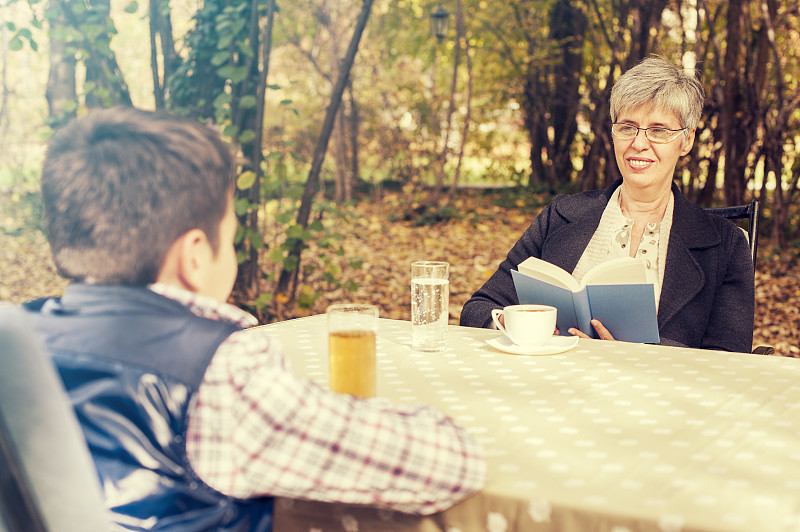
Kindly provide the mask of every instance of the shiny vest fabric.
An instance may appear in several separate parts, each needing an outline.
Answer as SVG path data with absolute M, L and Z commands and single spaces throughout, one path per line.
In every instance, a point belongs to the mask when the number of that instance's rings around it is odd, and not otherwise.
M 272 528 L 272 498 L 237 499 L 223 495 L 206 485 L 194 474 L 186 455 L 187 413 L 208 364 L 219 345 L 239 327 L 195 316 L 184 306 L 144 288 L 72 284 L 61 299 L 40 300 L 26 305 L 60 373 L 83 429 L 98 471 L 105 497 L 117 530 L 175 532 L 213 531 L 228 532 L 267 532 Z

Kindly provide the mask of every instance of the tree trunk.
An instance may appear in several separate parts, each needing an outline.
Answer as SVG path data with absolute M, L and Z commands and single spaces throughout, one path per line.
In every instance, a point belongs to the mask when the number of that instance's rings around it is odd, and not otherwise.
M 651 29 L 658 26 L 665 8 L 668 4 L 668 0 L 637 0 L 634 11 L 636 23 L 632 32 L 632 39 L 631 48 L 629 56 L 629 67 L 635 65 L 647 56 L 653 48 L 653 43 L 657 36 L 651 33 Z
M 722 138 L 724 149 L 725 166 L 724 173 L 724 184 L 725 200 L 728 205 L 736 205 L 743 203 L 744 193 L 744 165 L 747 147 L 743 145 L 743 136 L 741 131 L 743 115 L 741 105 L 742 101 L 740 84 L 741 58 L 741 43 L 743 35 L 744 0 L 729 0 L 728 7 L 726 49 L 723 63 L 724 99 L 721 115 Z
M 336 183 L 335 192 L 335 198 L 337 202 L 348 202 L 352 200 L 352 187 L 350 181 L 350 176 L 347 159 L 347 148 L 346 133 L 342 110 L 341 109 L 336 118 L 333 134 L 333 152 L 335 164 Z
M 94 84 L 94 89 L 87 91 L 85 100 L 88 107 L 108 107 L 114 105 L 132 105 L 129 89 L 110 45 L 113 26 L 110 17 L 110 0 L 97 0 L 91 4 L 90 18 L 93 23 L 102 25 L 104 29 L 92 40 L 86 35 L 83 44 L 87 56 L 84 62 L 86 73 L 86 82 Z M 70 24 L 83 33 L 82 26 L 88 22 L 82 15 L 78 15 L 69 8 L 64 11 L 71 16 Z
M 558 59 L 554 67 L 554 97 L 552 103 L 552 122 L 554 134 L 552 159 L 553 157 L 555 182 L 559 184 L 569 183 L 573 178 L 572 147 L 577 131 L 577 118 L 581 101 L 580 82 L 583 63 L 583 43 L 587 22 L 582 10 L 574 6 L 571 0 L 560 0 L 553 6 L 550 16 L 550 39 L 559 49 Z
M 187 33 L 184 40 L 188 51 L 185 62 L 177 64 L 178 71 L 166 79 L 169 89 L 168 107 L 186 112 L 193 118 L 203 121 L 214 122 L 216 117 L 214 101 L 225 89 L 226 81 L 216 74 L 219 68 L 211 63 L 217 51 L 216 45 L 220 38 L 220 33 L 216 21 L 223 13 L 224 6 L 217 2 L 204 2 L 192 19 L 193 26 Z
M 156 109 L 165 109 L 166 88 L 169 80 L 175 72 L 180 62 L 180 58 L 176 51 L 172 34 L 171 14 L 169 0 L 150 0 L 149 9 L 150 24 L 151 72 L 153 81 L 155 105 Z M 159 69 L 159 57 L 161 57 L 160 65 Z M 160 56 L 159 53 L 159 42 L 160 44 Z
M 75 117 L 75 105 L 77 101 L 75 69 L 76 63 L 74 56 L 66 53 L 64 42 L 58 38 L 59 32 L 64 29 L 66 24 L 63 4 L 57 0 L 51 0 L 48 19 L 50 24 L 49 35 L 50 40 L 49 59 L 50 64 L 46 89 L 46 97 L 50 122 L 55 126 L 65 123 L 70 119 Z
M 0 45 L 0 125 L 5 124 L 5 117 L 8 106 L 8 99 L 10 91 L 8 85 L 8 54 L 9 48 L 8 43 L 9 41 L 8 36 L 9 30 L 5 18 L 5 12 L 0 12 L 0 39 L 2 42 Z
M 360 123 L 358 103 L 355 98 L 351 81 L 348 85 L 348 91 L 350 107 L 349 120 L 350 147 L 351 153 L 351 174 L 348 182 L 351 186 L 360 180 L 359 156 L 359 133 Z
M 150 0 L 149 9 L 150 22 L 149 26 L 150 48 L 150 61 L 151 75 L 153 82 L 153 87 L 155 106 L 156 110 L 165 108 L 165 85 L 161 78 L 159 66 L 159 55 L 157 39 L 157 26 L 159 22 L 160 0 Z
M 469 37 L 466 33 L 463 11 L 463 5 L 462 0 L 456 0 L 456 18 L 457 32 L 459 43 L 457 46 L 463 46 L 466 66 L 467 70 L 467 85 L 466 110 L 463 122 L 460 144 L 453 179 L 448 198 L 448 200 L 452 200 L 458 185 L 462 164 L 471 118 L 471 114 L 473 90 L 473 76 L 472 59 L 470 55 Z
M 770 173 L 775 177 L 774 196 L 771 207 L 773 230 L 770 241 L 773 247 L 785 247 L 788 239 L 785 231 L 787 206 L 791 204 L 800 179 L 800 175 L 793 177 L 794 181 L 784 182 L 783 175 L 783 144 L 786 137 L 791 135 L 789 124 L 792 116 L 800 105 L 800 90 L 790 97 L 786 91 L 785 76 L 779 50 L 776 42 L 774 21 L 777 14 L 777 6 L 775 0 L 762 0 L 761 7 L 763 22 L 762 37 L 773 58 L 775 86 L 773 90 L 775 95 L 774 102 L 769 114 L 764 110 L 764 124 L 765 132 L 762 149 L 765 155 L 764 180 L 762 184 L 761 204 L 766 205 L 766 182 Z M 784 185 L 788 189 L 785 197 L 783 193 Z
M 269 70 L 275 7 L 275 0 L 267 0 L 266 26 L 262 35 L 260 29 L 260 16 L 257 2 L 251 3 L 249 39 L 252 52 L 245 64 L 249 73 L 246 79 L 240 84 L 238 98 L 251 94 L 256 96 L 256 108 L 254 113 L 251 109 L 237 108 L 237 101 L 232 105 L 233 121 L 240 132 L 251 130 L 255 134 L 251 141 L 241 144 L 242 152 L 248 157 L 242 166 L 255 174 L 254 184 L 247 190 L 237 190 L 237 194 L 247 198 L 253 207 L 240 221 L 253 237 L 247 245 L 248 259 L 239 265 L 239 271 L 234 290 L 249 302 L 255 299 L 260 292 L 261 271 L 259 258 L 262 250 L 259 217 L 260 193 L 262 177 L 261 172 L 263 133 L 263 127 L 267 81 Z M 254 87 L 247 81 L 256 79 Z
M 581 190 L 593 190 L 601 186 L 598 182 L 600 175 L 616 174 L 617 167 L 610 138 L 609 111 L 609 103 L 610 91 L 614 81 L 614 73 L 617 65 L 613 61 L 605 80 L 605 90 L 597 91 L 592 94 L 592 99 L 594 103 L 594 110 L 591 127 L 594 137 L 584 158 L 583 167 L 578 176 L 578 182 Z M 595 86 L 600 84 L 595 82 Z
M 335 200 L 339 202 L 352 200 L 352 189 L 349 185 L 349 175 L 348 171 L 346 137 L 343 108 L 336 114 L 334 129 L 332 133 L 333 139 L 332 153 L 335 165 Z M 326 0 L 322 7 L 327 13 L 327 26 L 329 37 L 329 49 L 330 69 L 331 73 L 339 71 L 339 57 L 338 34 L 335 17 L 331 13 Z
M 529 55 L 524 84 L 524 98 L 521 104 L 525 128 L 528 134 L 530 145 L 531 176 L 529 182 L 529 186 L 544 185 L 547 180 L 542 154 L 545 148 L 546 136 L 544 109 L 548 96 L 539 80 L 540 71 L 534 58 L 535 46 L 532 36 L 528 36 L 528 45 Z
M 438 140 L 441 134 L 441 124 L 439 120 L 439 98 L 438 89 L 439 53 L 439 44 L 438 40 L 434 43 L 433 50 L 431 84 L 431 95 L 429 109 L 429 117 L 430 123 L 429 130 L 429 134 L 431 141 L 431 146 L 429 150 L 430 158 L 430 165 L 433 169 L 434 179 L 438 181 L 439 177 L 438 171 L 439 167 L 439 153 Z M 411 216 L 413 208 L 412 201 L 407 201 L 408 215 Z M 420 187 L 424 184 L 420 182 Z
M 699 205 L 706 207 L 711 207 L 713 203 L 714 193 L 716 190 L 716 181 L 719 165 L 721 146 L 718 148 L 713 146 L 711 156 L 709 157 L 705 183 L 696 201 Z
M 360 40 L 367 23 L 374 0 L 364 0 L 356 24 L 349 46 L 341 65 L 336 83 L 332 91 L 331 100 L 327 109 L 319 139 L 315 148 L 311 167 L 296 219 L 296 224 L 304 228 L 308 227 L 309 219 L 314 196 L 318 187 L 321 169 L 336 117 L 355 57 L 357 53 Z M 293 272 L 282 269 L 279 278 L 276 290 L 277 293 L 286 295 Z M 295 245 L 288 254 L 297 258 L 297 264 L 296 269 L 300 267 L 300 261 L 302 249 L 300 245 Z
M 546 186 L 551 190 L 557 190 L 560 186 L 573 180 L 574 175 L 572 151 L 577 131 L 577 118 L 582 97 L 580 88 L 583 59 L 583 42 L 588 22 L 581 8 L 577 7 L 574 0 L 557 0 L 552 6 L 547 18 L 549 30 L 546 42 L 537 42 L 534 31 L 526 34 L 528 52 L 523 107 L 525 125 L 531 144 L 531 186 Z
M 441 147 L 438 153 L 438 159 L 436 169 L 436 183 L 434 191 L 434 199 L 437 199 L 444 187 L 445 175 L 445 168 L 447 161 L 449 149 L 450 136 L 452 128 L 452 119 L 455 107 L 455 98 L 457 89 L 458 71 L 460 62 L 461 48 L 461 42 L 463 26 L 457 23 L 457 32 L 456 41 L 454 49 L 454 55 L 447 114 L 445 124 L 445 132 Z M 460 2 L 457 0 L 457 12 L 460 8 Z

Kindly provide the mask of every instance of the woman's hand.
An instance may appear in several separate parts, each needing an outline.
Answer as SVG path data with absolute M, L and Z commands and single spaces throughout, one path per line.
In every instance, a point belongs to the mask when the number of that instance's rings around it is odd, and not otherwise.
M 591 323 L 598 335 L 601 340 L 605 340 L 616 341 L 612 335 L 599 320 L 595 319 L 591 319 Z M 567 331 L 574 336 L 578 336 L 582 338 L 590 338 L 590 336 L 575 328 L 571 328 Z

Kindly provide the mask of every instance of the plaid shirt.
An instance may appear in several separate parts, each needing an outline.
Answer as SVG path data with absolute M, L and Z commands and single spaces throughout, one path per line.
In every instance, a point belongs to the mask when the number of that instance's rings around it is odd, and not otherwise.
M 206 371 L 190 416 L 187 440 L 187 456 L 198 475 L 209 485 L 222 493 L 240 498 L 269 495 L 332 502 L 372 505 L 409 513 L 428 514 L 439 512 L 483 486 L 486 467 L 481 449 L 466 432 L 438 410 L 423 405 L 397 406 L 382 398 L 364 400 L 331 392 L 295 375 L 277 339 L 268 335 L 233 333 L 219 347 Z M 233 306 L 161 283 L 149 288 L 187 306 L 194 314 L 211 319 L 235 322 L 245 327 L 258 323 L 253 316 Z

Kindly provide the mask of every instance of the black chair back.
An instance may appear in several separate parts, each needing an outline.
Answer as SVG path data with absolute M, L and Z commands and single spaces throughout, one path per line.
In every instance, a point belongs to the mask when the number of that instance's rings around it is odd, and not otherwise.
M 746 229 L 750 246 L 751 259 L 755 268 L 755 263 L 758 244 L 758 231 L 760 219 L 760 204 L 757 199 L 753 199 L 749 204 L 745 205 L 717 208 L 704 209 L 709 213 L 716 214 L 725 218 L 735 220 L 748 220 L 748 225 Z M 773 346 L 758 346 L 753 349 L 753 353 L 770 355 L 775 353 Z
M 103 502 L 97 474 L 73 409 L 54 366 L 31 330 L 21 310 L 11 307 L 0 307 L 0 532 L 108 532 L 111 528 Z
M 750 246 L 751 257 L 754 265 L 756 257 L 758 242 L 758 229 L 760 218 L 760 204 L 757 199 L 753 199 L 749 204 L 736 206 L 704 209 L 708 212 L 728 219 L 737 220 L 748 220 L 748 225 L 746 229 Z

